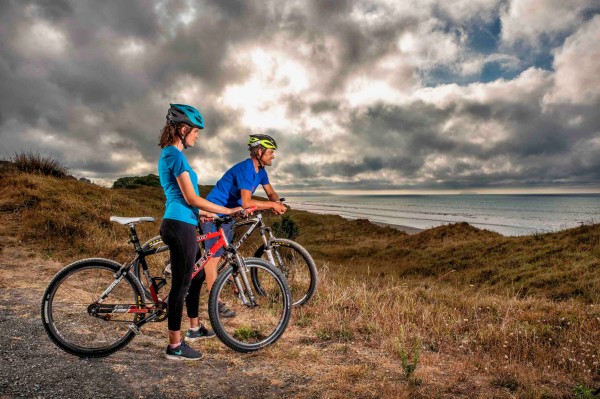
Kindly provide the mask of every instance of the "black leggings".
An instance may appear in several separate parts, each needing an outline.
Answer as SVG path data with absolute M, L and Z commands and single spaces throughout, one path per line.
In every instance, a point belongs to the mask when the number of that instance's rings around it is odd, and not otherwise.
M 191 278 L 195 262 L 200 258 L 200 248 L 197 242 L 196 226 L 190 224 L 171 219 L 163 219 L 160 229 L 160 235 L 164 243 L 169 246 L 172 277 L 171 289 L 168 298 L 168 330 L 173 331 L 180 331 L 184 299 L 186 304 L 188 318 L 198 317 L 200 289 L 205 277 L 204 270 L 200 271 L 193 280 Z

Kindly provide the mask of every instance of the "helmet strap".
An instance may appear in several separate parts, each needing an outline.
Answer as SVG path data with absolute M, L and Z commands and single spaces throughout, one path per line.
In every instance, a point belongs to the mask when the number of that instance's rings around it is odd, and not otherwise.
M 258 151 L 259 151 L 261 146 L 258 146 L 254 147 L 252 152 L 257 160 L 257 161 L 259 165 L 259 169 L 264 169 L 264 166 L 262 162 L 261 161 L 262 155 L 264 155 L 264 150 L 263 152 L 261 156 L 258 155 Z M 264 149 L 264 147 L 262 148 Z
M 189 131 L 187 134 L 183 135 L 181 134 L 180 129 L 177 128 L 177 126 L 173 125 L 176 135 L 180 140 L 184 148 L 185 149 L 189 148 L 189 145 L 186 144 L 186 140 L 185 140 L 189 134 Z

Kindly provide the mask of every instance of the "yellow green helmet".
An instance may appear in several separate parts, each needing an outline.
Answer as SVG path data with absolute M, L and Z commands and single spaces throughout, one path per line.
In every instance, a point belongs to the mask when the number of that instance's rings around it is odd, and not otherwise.
M 274 139 L 268 135 L 254 134 L 249 136 L 249 140 L 248 145 L 250 149 L 252 149 L 258 146 L 261 146 L 267 149 L 271 149 L 275 150 L 277 149 L 277 145 Z

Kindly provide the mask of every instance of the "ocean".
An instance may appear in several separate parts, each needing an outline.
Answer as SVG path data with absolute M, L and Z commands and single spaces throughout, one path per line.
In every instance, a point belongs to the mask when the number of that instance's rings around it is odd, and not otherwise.
M 476 227 L 493 231 L 510 236 L 556 231 L 581 225 L 600 222 L 600 194 L 531 194 L 529 195 L 352 195 L 286 196 L 286 203 L 293 208 L 320 214 L 336 214 L 348 219 L 368 219 L 372 221 L 419 228 L 424 229 L 451 223 L 466 222 Z

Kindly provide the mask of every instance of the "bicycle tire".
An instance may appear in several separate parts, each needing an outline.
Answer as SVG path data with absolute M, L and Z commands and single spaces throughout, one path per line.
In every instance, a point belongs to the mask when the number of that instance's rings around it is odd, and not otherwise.
M 160 235 L 158 235 L 150 239 L 143 244 L 141 249 L 148 250 L 152 248 L 156 248 L 157 252 L 151 255 L 145 257 L 146 263 L 149 269 L 151 277 L 162 277 L 165 279 L 166 285 L 160 290 L 167 295 L 171 287 L 171 275 L 167 268 L 170 263 L 170 258 L 169 247 L 165 244 L 164 244 Z M 139 281 L 147 300 L 151 301 L 152 299 L 146 279 L 143 273 L 143 269 L 138 259 L 133 266 L 132 273 Z
M 210 320 L 215 333 L 224 344 L 235 351 L 244 353 L 253 352 L 275 343 L 283 334 L 288 324 L 291 313 L 291 299 L 289 289 L 285 278 L 279 270 L 269 263 L 261 259 L 251 258 L 244 258 L 245 266 L 250 270 L 256 269 L 256 273 L 260 275 L 262 283 L 262 293 L 254 292 L 258 305 L 253 307 L 242 304 L 236 291 L 232 286 L 229 278 L 235 274 L 233 265 L 229 265 L 219 274 L 210 293 L 208 307 Z M 220 316 L 218 309 L 219 298 L 225 302 L 237 314 L 232 318 L 225 318 Z
M 65 267 L 56 274 L 44 292 L 41 304 L 42 322 L 48 336 L 58 347 L 71 354 L 86 358 L 106 356 L 126 346 L 136 334 L 128 327 L 145 316 L 138 313 L 115 313 L 109 321 L 90 315 L 88 307 L 115 281 L 115 275 L 122 265 L 107 259 L 91 258 L 75 262 Z M 131 273 L 127 273 L 113 289 L 103 303 L 114 304 L 145 306 L 144 297 L 139 283 Z
M 297 307 L 306 304 L 313 297 L 316 292 L 318 284 L 318 272 L 314 261 L 306 249 L 296 242 L 286 239 L 273 238 L 269 242 L 270 247 L 271 246 L 276 267 L 280 269 L 286 278 L 292 295 L 292 306 Z M 259 258 L 265 258 L 265 246 L 263 243 L 255 252 L 254 257 Z M 257 288 L 261 285 L 257 275 L 251 275 L 253 283 Z

